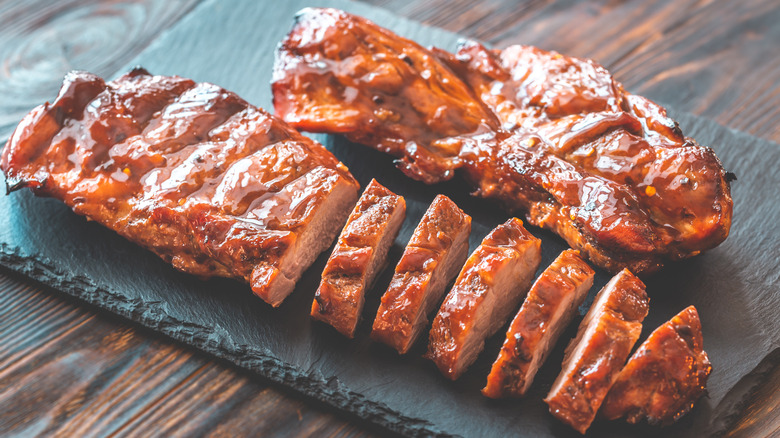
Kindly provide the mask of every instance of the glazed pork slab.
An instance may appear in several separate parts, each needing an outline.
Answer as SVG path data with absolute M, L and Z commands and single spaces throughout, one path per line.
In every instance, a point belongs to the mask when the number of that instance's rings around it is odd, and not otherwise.
M 110 83 L 87 72 L 68 73 L 56 101 L 37 107 L 24 118 L 3 150 L 1 165 L 10 191 L 29 186 L 36 194 L 60 199 L 75 211 L 144 246 L 180 270 L 203 277 L 218 276 L 242 279 L 250 283 L 255 294 L 277 307 L 291 291 L 304 270 L 330 245 L 355 204 L 359 186 L 346 167 L 321 145 L 305 137 L 281 121 L 218 86 L 177 77 L 154 76 L 139 67 Z
M 656 271 L 666 262 L 694 256 L 721 243 L 729 234 L 732 212 L 730 179 L 712 150 L 687 137 L 661 106 L 628 92 L 605 69 L 591 60 L 574 58 L 528 46 L 514 46 L 492 51 L 475 42 L 463 43 L 455 55 L 436 48 L 427 49 L 362 18 L 338 10 L 307 8 L 300 12 L 290 33 L 279 45 L 272 84 L 276 113 L 291 125 L 307 131 L 335 133 L 398 157 L 397 166 L 407 175 L 430 184 L 452 178 L 457 171 L 473 185 L 477 196 L 496 200 L 511 212 L 522 212 L 530 224 L 553 230 L 598 266 L 616 273 L 625 267 L 638 274 Z

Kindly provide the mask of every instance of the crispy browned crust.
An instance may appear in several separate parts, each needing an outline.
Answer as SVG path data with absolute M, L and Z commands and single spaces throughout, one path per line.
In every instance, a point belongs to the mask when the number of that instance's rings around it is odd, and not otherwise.
M 543 273 L 535 281 L 520 309 L 510 325 L 502 348 L 488 375 L 487 383 L 482 393 L 489 398 L 518 397 L 523 396 L 531 384 L 538 368 L 545 362 L 547 356 L 563 330 L 569 324 L 593 283 L 595 271 L 580 258 L 577 251 L 571 249 L 563 251 Z
M 359 199 L 340 235 L 337 243 L 324 269 L 319 287 L 315 294 L 310 316 L 329 324 L 348 337 L 353 337 L 364 304 L 366 289 L 371 286 L 380 270 L 384 266 L 388 250 L 398 234 L 405 216 L 405 200 L 372 179 Z
M 204 277 L 215 276 L 235 277 L 250 282 L 255 293 L 277 306 L 291 290 L 299 275 L 331 242 L 357 196 L 358 185 L 345 167 L 321 145 L 306 138 L 279 120 L 218 86 L 176 77 L 154 76 L 138 68 L 110 83 L 90 73 L 74 72 L 67 75 L 55 102 L 39 106 L 24 118 L 3 150 L 1 165 L 11 190 L 29 186 L 36 194 L 60 199 L 77 212 L 150 249 L 178 269 Z M 336 226 L 321 223 L 326 211 Z M 319 231 L 316 240 L 308 231 Z
M 579 327 L 577 335 L 567 347 L 561 371 L 545 400 L 552 414 L 581 433 L 585 433 L 594 419 L 603 401 L 630 353 L 641 332 L 642 322 L 648 311 L 648 300 L 643 283 L 626 269 L 613 278 L 598 294 L 591 308 Z
M 733 210 L 728 177 L 713 151 L 686 137 L 664 109 L 646 99 L 625 92 L 604 68 L 590 60 L 573 58 L 527 46 L 512 46 L 498 52 L 468 41 L 454 54 L 422 47 L 364 19 L 338 10 L 309 8 L 300 13 L 291 32 L 279 46 L 272 85 L 276 112 L 292 125 L 304 130 L 335 133 L 399 157 L 398 166 L 410 177 L 430 183 L 450 179 L 458 168 L 477 189 L 475 195 L 496 200 L 511 212 L 523 212 L 530 224 L 553 230 L 595 264 L 616 273 L 625 267 L 639 274 L 653 272 L 667 262 L 694 256 L 721 243 L 728 235 Z
M 507 320 L 518 306 L 528 289 L 541 259 L 541 241 L 526 230 L 519 219 L 512 218 L 491 231 L 466 261 L 453 287 L 444 300 L 433 322 L 429 337 L 427 357 L 434 361 L 444 376 L 454 381 L 471 365 L 484 346 L 485 339 L 495 333 Z
M 468 239 L 471 229 L 471 218 L 446 196 L 438 194 L 417 226 L 398 263 L 388 289 L 383 295 L 373 326 L 371 337 L 396 349 L 400 353 L 405 355 L 428 324 L 428 316 L 435 308 L 446 291 L 446 287 L 453 279 L 468 256 Z
M 613 420 L 624 416 L 629 423 L 636 423 L 646 419 L 651 425 L 667 425 L 676 421 L 688 412 L 698 398 L 706 392 L 706 382 L 712 368 L 707 355 L 702 346 L 701 324 L 695 307 L 690 306 L 656 329 L 631 357 L 616 379 L 605 400 L 600 412 L 603 417 Z

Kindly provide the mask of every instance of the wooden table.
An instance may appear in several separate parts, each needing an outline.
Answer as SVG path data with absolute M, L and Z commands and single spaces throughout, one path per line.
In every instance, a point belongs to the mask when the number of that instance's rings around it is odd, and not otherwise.
M 370 435 L 383 432 L 191 349 L 41 286 L 0 268 L 0 435 L 156 435 L 182 434 L 287 436 L 291 435 L 346 436 Z M 574 0 L 535 0 L 519 3 L 509 0 L 411 0 L 367 0 L 403 15 L 502 47 L 509 44 L 528 43 L 574 55 L 594 58 L 610 69 L 629 90 L 676 108 L 714 119 L 724 125 L 779 143 L 780 136 L 780 4 L 776 0 L 708 1 L 674 0 L 581 2 Z M 65 72 L 75 67 L 109 77 L 196 5 L 194 0 L 175 2 L 149 0 L 129 1 L 65 0 L 52 4 L 46 0 L 0 2 L 0 136 L 6 138 L 20 118 L 35 105 L 54 97 Z M 773 371 L 768 384 L 756 393 L 730 435 L 757 436 L 780 432 L 780 413 L 770 407 L 780 405 L 780 370 Z

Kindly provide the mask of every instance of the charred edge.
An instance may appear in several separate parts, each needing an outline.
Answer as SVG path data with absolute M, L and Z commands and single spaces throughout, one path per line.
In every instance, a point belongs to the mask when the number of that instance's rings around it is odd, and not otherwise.
M 6 177 L 6 195 L 8 195 L 15 191 L 23 188 L 27 185 L 27 181 L 25 180 L 13 177 Z
M 131 77 L 142 76 L 151 76 L 151 73 L 143 67 L 139 65 L 135 65 L 127 74 Z
M 673 125 L 672 130 L 675 135 L 679 137 L 683 137 L 684 135 L 682 130 L 677 121 L 674 121 Z
M 532 358 L 531 354 L 525 346 L 524 342 L 524 338 L 519 332 L 514 335 L 516 342 L 514 350 L 516 357 L 524 362 L 529 362 Z
M 730 183 L 737 180 L 738 179 L 735 173 L 731 172 L 726 172 L 725 175 L 725 181 L 728 183 Z
M 327 301 L 321 297 L 319 293 L 317 293 L 314 298 L 318 306 L 318 310 L 320 314 L 326 314 L 330 313 L 330 308 Z

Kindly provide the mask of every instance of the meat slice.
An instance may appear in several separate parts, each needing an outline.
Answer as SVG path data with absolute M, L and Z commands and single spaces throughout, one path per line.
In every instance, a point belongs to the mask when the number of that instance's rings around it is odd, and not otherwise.
M 353 337 L 364 304 L 366 289 L 371 286 L 380 270 L 385 264 L 388 251 L 396 237 L 404 220 L 406 208 L 404 198 L 395 194 L 372 179 L 357 203 L 339 237 L 338 242 L 324 269 L 321 282 L 312 303 L 311 316 L 329 324 L 348 337 Z
M 629 423 L 636 423 L 645 419 L 652 425 L 667 425 L 676 421 L 690 410 L 697 399 L 705 392 L 706 382 L 712 368 L 707 355 L 702 346 L 703 342 L 699 317 L 695 307 L 690 306 L 656 329 L 631 357 L 612 386 L 601 408 L 601 415 L 608 419 L 626 418 Z
M 445 292 L 447 286 L 457 274 L 468 255 L 468 239 L 471 229 L 471 218 L 446 196 L 438 195 L 429 207 L 416 228 L 397 266 L 389 287 L 383 296 L 373 326 L 371 337 L 396 349 L 400 353 L 405 355 L 428 323 L 428 315 L 435 309 Z
M 594 271 L 579 255 L 577 251 L 569 249 L 562 252 L 544 272 L 535 281 L 524 302 L 511 324 L 504 343 L 487 379 L 487 385 L 482 391 L 484 395 L 491 398 L 518 397 L 523 396 L 531 384 L 538 369 L 546 360 L 550 351 L 575 314 L 577 309 L 585 298 L 593 283 Z
M 475 42 L 464 42 L 455 55 L 436 48 L 427 49 L 365 19 L 334 9 L 308 8 L 300 12 L 289 35 L 279 44 L 272 83 L 275 108 L 282 119 L 302 130 L 343 134 L 349 139 L 393 155 L 400 169 L 409 176 L 429 184 L 449 179 L 458 172 L 475 188 L 474 195 L 495 200 L 513 214 L 523 213 L 528 223 L 555 231 L 592 263 L 615 273 L 626 267 L 637 274 L 654 272 L 667 262 L 692 257 L 721 243 L 729 235 L 733 206 L 729 185 L 733 175 L 727 173 L 712 150 L 687 137 L 662 107 L 644 98 L 627 93 L 605 68 L 590 60 L 571 57 L 528 46 L 513 46 L 493 51 Z
M 541 241 L 526 230 L 519 219 L 512 218 L 491 231 L 471 255 L 462 269 L 453 287 L 442 304 L 434 320 L 430 333 L 427 357 L 434 361 L 441 372 L 451 380 L 457 379 L 475 360 L 484 347 L 485 340 L 499 329 L 519 305 L 529 287 L 541 260 Z
M 85 71 L 69 73 L 54 103 L 41 105 L 24 118 L 5 147 L 0 162 L 10 190 L 29 187 L 37 194 L 62 200 L 75 211 L 149 249 L 180 270 L 204 277 L 220 276 L 247 280 L 256 294 L 276 307 L 292 291 L 296 281 L 317 256 L 330 245 L 354 204 L 359 186 L 346 167 L 321 145 L 297 133 L 285 123 L 218 86 L 176 77 L 154 76 L 139 67 L 110 83 Z
M 644 284 L 628 270 L 623 270 L 610 280 L 597 295 L 593 304 L 580 325 L 576 336 L 567 347 L 561 371 L 545 400 L 552 414 L 578 431 L 584 434 L 589 427 L 640 334 L 643 320 L 648 312 L 648 300 Z

